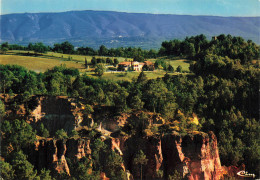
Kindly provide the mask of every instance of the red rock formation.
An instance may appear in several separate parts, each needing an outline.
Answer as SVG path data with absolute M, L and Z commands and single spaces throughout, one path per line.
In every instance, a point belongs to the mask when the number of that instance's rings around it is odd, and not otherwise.
M 175 169 L 182 173 L 183 177 L 185 176 L 191 180 L 198 180 L 202 179 L 209 180 L 216 180 L 221 178 L 223 174 L 222 169 L 220 162 L 218 150 L 217 145 L 217 140 L 214 134 L 211 132 L 208 134 L 200 132 L 199 134 L 188 135 L 181 137 L 178 133 L 174 133 L 165 135 L 162 140 L 162 147 L 164 162 L 164 176 L 167 177 L 173 173 Z
M 30 161 L 34 164 L 37 169 L 47 168 L 52 170 L 52 172 L 60 173 L 63 172 L 67 173 L 69 175 L 70 173 L 69 168 L 66 161 L 65 156 L 67 148 L 65 142 L 62 140 L 41 140 L 37 142 L 36 141 L 34 149 L 31 153 L 31 156 L 29 156 Z
M 90 158 L 91 154 L 90 144 L 90 140 L 82 139 L 76 139 L 78 140 L 72 139 L 68 139 L 66 143 L 67 150 L 66 155 L 66 157 L 70 158 L 74 162 L 81 159 L 82 157 L 86 157 L 86 156 Z
M 118 138 L 112 138 L 110 139 L 111 143 L 110 141 L 111 145 L 111 149 L 114 151 L 117 151 L 122 157 L 123 154 L 120 148 L 120 139 Z
M 52 172 L 57 172 L 53 174 L 59 174 L 63 172 L 68 173 L 66 174 L 70 175 L 70 171 L 67 162 L 65 158 L 69 158 L 74 161 L 81 159 L 83 157 L 88 156 L 90 159 L 91 151 L 91 150 L 89 146 L 90 141 L 86 139 L 80 139 L 74 140 L 76 139 L 60 140 L 54 140 L 50 139 L 52 140 L 40 140 L 36 142 L 35 141 L 35 145 L 34 150 L 30 151 L 31 156 L 29 156 L 30 161 L 32 162 L 37 169 L 47 168 L 52 170 Z
M 146 157 L 148 160 L 145 173 L 145 177 L 148 179 L 153 179 L 157 178 L 157 173 L 160 168 L 161 168 L 163 160 L 161 145 L 161 139 L 157 137 L 148 137 L 145 145 L 146 147 L 146 152 L 145 150 Z
M 109 178 L 107 178 L 105 173 L 103 172 L 101 172 L 100 175 L 100 179 L 103 180 L 109 180 Z

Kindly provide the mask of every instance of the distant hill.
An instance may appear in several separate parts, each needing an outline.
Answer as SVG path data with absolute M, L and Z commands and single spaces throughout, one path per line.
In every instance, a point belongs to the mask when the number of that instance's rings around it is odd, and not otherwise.
M 241 36 L 246 39 L 251 39 L 256 43 L 260 44 L 259 34 L 260 30 L 260 17 L 229 17 L 207 16 L 174 15 L 158 14 L 129 13 L 106 11 L 91 11 L 75 11 L 56 13 L 35 13 L 9 14 L 0 16 L 1 24 L 0 32 L 1 34 L 1 41 L 7 41 L 11 43 L 27 44 L 29 42 L 42 42 L 49 45 L 67 40 L 71 42 L 76 46 L 90 46 L 95 48 L 103 44 L 109 47 L 130 46 L 137 46 L 147 48 L 158 48 L 162 40 L 169 40 L 175 38 L 182 39 L 188 36 L 204 34 L 209 38 L 212 36 L 222 34 L 230 34 L 234 36 Z

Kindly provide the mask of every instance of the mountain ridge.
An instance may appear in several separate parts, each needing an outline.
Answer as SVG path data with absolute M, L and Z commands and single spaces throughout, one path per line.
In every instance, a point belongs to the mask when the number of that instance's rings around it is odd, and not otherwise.
M 45 13 L 33 13 L 11 14 L 1 15 L 1 26 L 0 30 L 2 42 L 7 41 L 11 43 L 25 44 L 29 42 L 37 42 L 41 41 L 46 44 L 51 45 L 55 43 L 68 40 L 76 46 L 90 46 L 95 48 L 103 44 L 109 47 L 130 46 L 148 47 L 158 48 L 162 40 L 178 39 L 182 39 L 186 37 L 200 34 L 204 34 L 209 38 L 216 35 L 223 34 L 230 34 L 234 36 L 240 36 L 246 39 L 251 39 L 259 44 L 260 21 L 260 17 L 233 17 L 211 16 L 182 15 L 164 14 L 136 13 L 132 13 L 109 11 L 102 11 L 86 10 L 84 11 L 74 11 Z

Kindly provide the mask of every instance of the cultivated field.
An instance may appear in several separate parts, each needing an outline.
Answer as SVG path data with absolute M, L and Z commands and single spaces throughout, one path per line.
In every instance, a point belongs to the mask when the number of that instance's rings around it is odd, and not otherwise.
M 84 66 L 85 59 L 87 59 L 89 65 L 92 58 L 92 56 L 75 55 L 71 55 L 58 53 L 49 52 L 45 54 L 34 55 L 33 52 L 23 51 L 15 51 L 9 51 L 8 53 L 0 55 L 0 64 L 15 64 L 26 67 L 27 69 L 38 72 L 43 72 L 54 67 L 54 66 L 58 66 L 64 64 L 69 68 L 77 68 L 82 73 L 86 73 L 91 76 L 96 77 L 93 71 L 93 68 L 86 69 Z M 105 72 L 102 78 L 105 79 L 116 80 L 114 81 L 121 80 L 127 80 L 131 81 L 133 78 L 137 78 L 140 72 Z M 176 71 L 177 66 L 181 65 L 184 71 L 189 70 L 189 61 L 182 59 L 174 60 L 170 60 L 166 59 L 167 62 L 173 66 Z M 152 72 L 146 72 L 147 78 L 152 78 L 163 77 L 166 72 L 162 70 L 156 70 Z M 131 58 L 115 57 L 121 62 L 126 60 L 131 60 Z M 155 62 L 157 59 L 149 59 L 149 61 Z M 104 57 L 96 56 L 96 58 L 108 58 Z M 176 73 L 170 73 L 173 74 L 178 74 Z

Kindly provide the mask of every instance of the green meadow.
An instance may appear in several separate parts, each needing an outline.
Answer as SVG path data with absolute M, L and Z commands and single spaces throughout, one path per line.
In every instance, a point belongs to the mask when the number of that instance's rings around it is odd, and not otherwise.
M 50 52 L 43 54 L 39 54 L 35 55 L 33 51 L 26 51 L 12 50 L 14 51 L 9 51 L 5 54 L 0 54 L 0 64 L 14 64 L 26 67 L 28 69 L 37 72 L 43 72 L 49 69 L 51 69 L 55 66 L 64 65 L 69 68 L 77 68 L 82 73 L 86 73 L 91 76 L 96 77 L 94 72 L 94 68 L 90 65 L 91 67 L 87 69 L 84 65 L 86 59 L 89 65 L 93 56 L 73 55 Z M 140 72 L 111 72 L 109 71 L 104 73 L 102 77 L 103 79 L 116 80 L 114 81 L 122 80 L 126 80 L 130 81 L 138 76 Z M 180 64 L 185 72 L 189 70 L 189 61 L 184 59 L 179 59 L 175 60 L 165 59 L 167 62 L 173 66 L 175 70 Z M 154 71 L 146 72 L 148 78 L 151 79 L 164 76 L 166 72 L 163 70 L 156 70 Z M 121 62 L 128 60 L 132 60 L 131 58 L 115 57 L 109 57 L 112 59 L 117 58 Z M 108 58 L 103 56 L 94 56 L 97 58 Z M 146 59 L 153 62 L 157 61 L 155 59 Z M 178 74 L 176 73 L 170 73 L 173 74 Z

